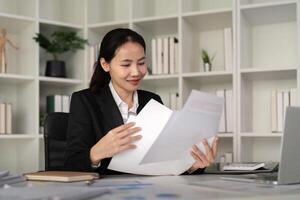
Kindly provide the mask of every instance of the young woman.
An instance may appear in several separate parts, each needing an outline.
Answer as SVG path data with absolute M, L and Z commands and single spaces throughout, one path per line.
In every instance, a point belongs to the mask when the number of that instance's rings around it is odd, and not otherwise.
M 148 91 L 138 90 L 143 78 L 147 72 L 146 58 L 145 56 L 146 46 L 143 37 L 134 31 L 127 29 L 114 29 L 106 34 L 101 42 L 100 52 L 90 84 L 90 88 L 73 93 L 71 102 L 67 138 L 67 145 L 65 166 L 67 170 L 80 171 L 96 171 L 102 174 L 110 174 L 115 172 L 107 169 L 110 161 L 113 156 L 123 151 L 129 151 L 135 148 L 134 142 L 143 138 L 137 133 L 142 129 L 134 126 L 134 123 L 125 123 L 130 115 L 137 115 L 147 103 L 152 98 L 162 103 L 161 98 L 157 95 Z M 195 158 L 195 162 L 187 173 L 199 173 L 215 159 L 217 150 L 217 138 L 210 149 L 206 140 L 203 141 L 207 152 L 205 156 L 196 146 L 192 147 L 191 155 Z

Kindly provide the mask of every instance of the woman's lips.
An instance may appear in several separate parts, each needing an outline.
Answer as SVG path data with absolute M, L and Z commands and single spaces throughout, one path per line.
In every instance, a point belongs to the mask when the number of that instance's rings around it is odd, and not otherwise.
M 127 81 L 133 85 L 138 85 L 140 80 L 141 79 L 136 79 L 132 80 L 129 80 Z

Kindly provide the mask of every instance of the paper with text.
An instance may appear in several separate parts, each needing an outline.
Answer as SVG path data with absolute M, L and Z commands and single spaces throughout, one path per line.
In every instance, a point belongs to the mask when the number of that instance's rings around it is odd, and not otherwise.
M 162 161 L 181 160 L 189 156 L 191 147 L 205 138 L 211 138 L 217 134 L 221 115 L 223 108 L 223 103 L 224 99 L 211 94 L 206 93 L 193 90 L 190 95 L 182 111 L 174 113 L 176 116 L 170 119 L 163 130 L 157 138 L 143 159 L 141 164 L 158 162 Z

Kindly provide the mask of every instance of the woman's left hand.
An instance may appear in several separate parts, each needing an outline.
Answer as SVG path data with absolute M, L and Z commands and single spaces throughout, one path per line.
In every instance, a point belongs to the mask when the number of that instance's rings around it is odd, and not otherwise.
M 206 154 L 202 153 L 196 145 L 193 145 L 191 152 L 191 154 L 195 160 L 195 162 L 189 170 L 191 172 L 196 170 L 200 168 L 204 168 L 207 167 L 215 161 L 217 153 L 218 143 L 219 138 L 217 137 L 215 137 L 211 148 L 205 138 L 202 142 L 205 148 Z

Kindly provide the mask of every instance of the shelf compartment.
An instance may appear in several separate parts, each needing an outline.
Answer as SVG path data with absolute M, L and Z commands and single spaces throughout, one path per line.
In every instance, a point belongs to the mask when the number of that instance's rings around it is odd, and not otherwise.
M 203 49 L 207 50 L 208 54 L 211 56 L 215 54 L 216 55 L 212 63 L 212 70 L 221 71 L 225 69 L 224 56 L 224 28 L 231 28 L 231 32 L 233 33 L 233 24 L 232 17 L 233 13 L 229 10 L 221 12 L 215 13 L 200 13 L 195 15 L 185 16 L 183 17 L 182 28 L 182 36 L 183 40 L 182 47 L 182 56 L 183 60 L 182 62 L 187 67 L 183 68 L 183 73 L 196 72 L 203 72 L 203 63 L 201 57 L 201 50 Z
M 193 0 L 181 0 L 182 2 L 182 9 L 184 13 L 188 12 L 203 11 L 207 11 L 219 9 L 232 9 L 233 4 L 233 0 Z
M 171 75 L 167 76 L 152 76 L 148 78 L 143 80 L 143 82 L 141 86 L 141 89 L 153 92 L 159 95 L 161 98 L 165 106 L 170 107 L 170 94 L 179 93 L 178 88 L 179 80 L 178 76 L 174 76 Z M 180 107 L 180 102 L 178 102 L 178 110 Z
M 133 19 L 149 17 L 162 16 L 177 15 L 178 13 L 178 1 L 170 0 L 151 0 L 153 1 L 145 0 L 133 0 L 132 4 L 133 6 Z
M 221 156 L 226 154 L 227 153 L 231 153 L 233 154 L 234 150 L 233 149 L 233 137 L 220 137 L 219 135 L 223 135 L 222 134 L 218 134 L 219 140 L 218 147 L 217 156 L 216 161 L 219 162 Z M 233 156 L 232 154 L 232 158 L 234 158 L 234 154 Z
M 24 17 L 28 17 L 35 18 L 36 16 L 36 0 L 25 0 L 27 1 L 21 0 L 2 0 L 0 3 L 0 13 L 4 13 L 13 15 L 17 15 L 21 17 L 24 16 Z
M 125 20 L 129 20 L 130 16 L 130 4 L 131 6 L 130 0 L 91 0 L 87 1 L 87 8 L 89 12 L 87 14 L 87 23 L 90 24 L 95 24 L 109 22 L 121 21 Z
M 10 169 L 8 170 L 12 173 L 23 173 L 31 171 L 35 171 L 38 170 L 37 159 L 32 159 L 38 156 L 37 141 L 36 139 L 22 139 L 18 138 L 14 139 L 10 139 L 9 142 L 1 137 L 0 142 L 0 150 L 1 152 L 0 157 L 1 163 L 0 170 Z
M 269 72 L 245 73 L 241 74 L 241 90 L 240 98 L 241 100 L 240 105 L 241 115 L 240 113 L 241 132 L 267 133 L 271 133 L 271 96 L 272 90 L 286 91 L 292 88 L 296 88 L 297 84 L 297 75 L 296 70 L 289 70 L 285 71 Z
M 263 7 L 247 8 L 241 9 L 240 14 L 240 29 L 239 33 L 240 63 L 241 68 L 280 68 L 283 66 L 290 68 L 297 65 L 297 17 L 296 10 L 297 7 L 295 3 L 290 3 L 286 4 L 277 4 Z
M 67 78 L 78 79 L 80 79 L 84 73 L 84 57 L 85 51 L 84 49 L 82 50 L 80 49 L 75 52 L 69 52 L 62 54 L 59 58 L 59 60 L 65 61 L 66 65 L 66 72 Z M 41 23 L 43 24 L 40 24 L 40 33 L 41 33 L 47 36 L 50 36 L 53 32 L 58 31 L 72 31 L 77 33 L 80 37 L 84 38 L 83 36 L 84 32 L 83 29 L 81 29 L 66 27 L 54 25 L 45 24 Z M 39 73 L 40 77 L 45 75 L 45 71 L 46 61 L 49 60 L 53 60 L 53 59 L 52 55 L 46 52 L 43 48 L 39 48 Z M 85 45 L 85 48 L 87 48 L 87 45 Z
M 105 34 L 114 29 L 119 28 L 129 28 L 129 23 L 111 23 L 113 24 L 108 23 L 104 23 L 102 24 L 96 24 L 89 26 L 88 30 L 89 42 L 91 44 L 100 44 L 100 43 L 105 35 Z
M 185 102 L 189 95 L 192 89 L 198 90 L 204 92 L 215 94 L 216 91 L 220 89 L 231 89 L 232 91 L 233 85 L 233 79 L 232 75 L 227 75 L 225 76 L 218 76 L 212 77 L 208 76 L 200 77 L 184 77 L 183 80 L 183 102 Z
M 170 18 L 158 20 L 157 19 L 153 20 L 149 20 L 136 22 L 133 23 L 133 29 L 139 33 L 144 37 L 146 43 L 147 51 L 146 49 L 146 54 L 148 66 L 150 68 L 152 68 L 152 53 L 151 46 L 152 48 L 151 40 L 155 38 L 176 37 L 178 40 L 178 18 L 176 17 L 172 17 Z
M 84 13 L 84 1 L 80 0 L 50 0 L 52 1 L 44 0 L 39 0 L 39 18 L 51 21 L 55 21 L 59 22 L 72 24 L 83 25 Z M 69 9 L 71 5 L 72 9 Z
M 241 162 L 279 162 L 280 152 L 281 141 L 280 137 L 264 137 L 266 138 L 258 137 L 242 137 L 240 146 L 241 145 L 242 149 L 240 149 L 241 155 Z
M 8 44 L 6 44 L 6 49 L 7 67 L 6 72 L 10 74 L 29 75 L 34 75 L 35 68 L 36 62 L 36 46 L 35 41 L 31 39 L 34 34 L 36 29 L 36 25 L 35 21 L 30 20 L 18 19 L 13 18 L 4 16 L 0 16 L 0 21 L 1 27 L 6 29 L 7 33 L 7 38 L 12 42 L 19 47 L 19 49 L 15 49 Z
M 36 132 L 36 126 L 35 121 L 36 123 L 37 104 L 35 96 L 37 90 L 36 87 L 35 81 L 15 82 L 9 82 L 1 83 L 0 86 L 1 102 L 6 103 L 11 103 L 12 107 L 12 133 L 27 133 L 30 135 Z M 30 102 L 30 104 L 24 105 L 24 102 Z

